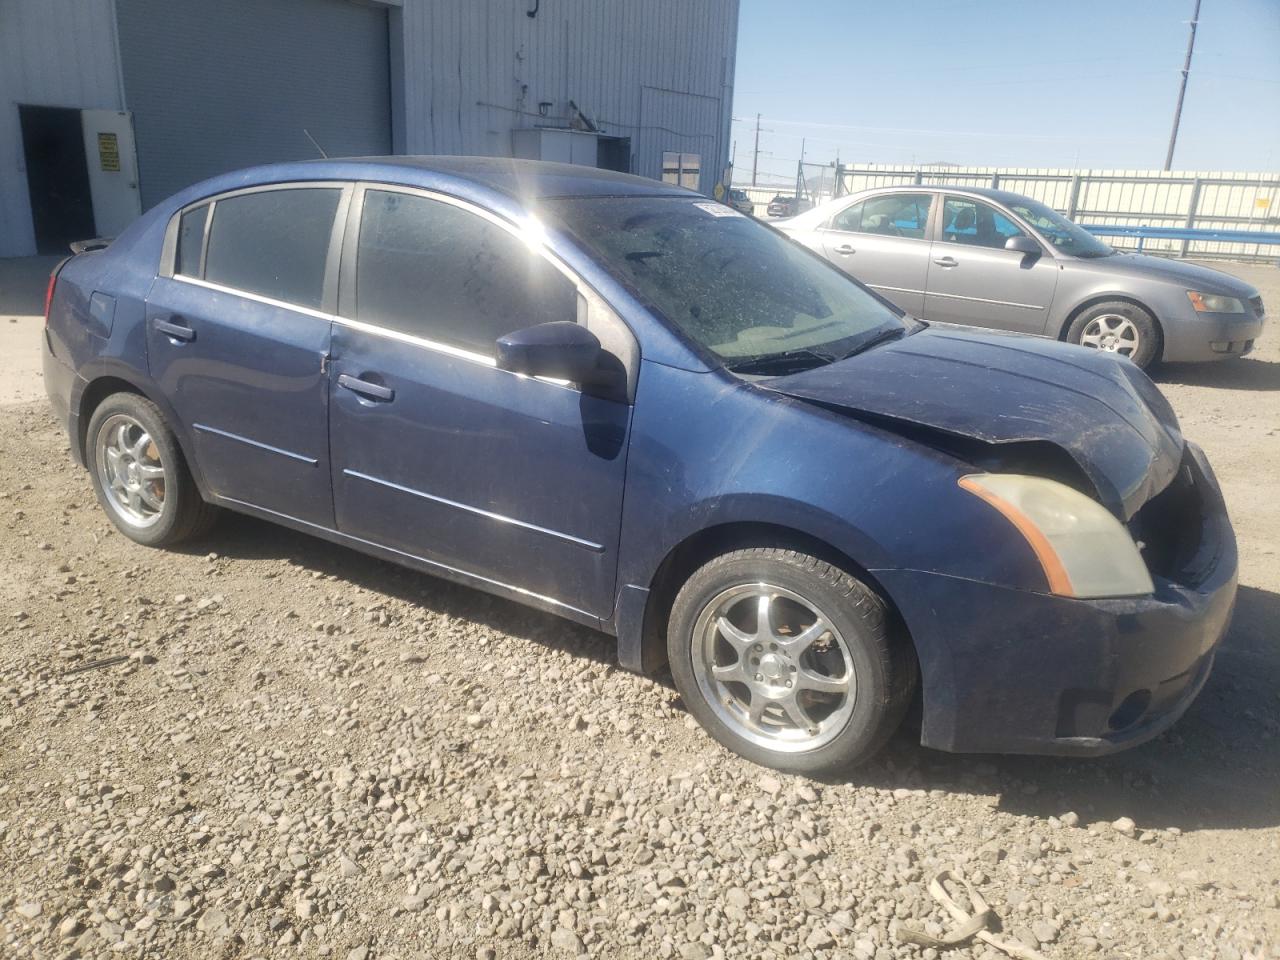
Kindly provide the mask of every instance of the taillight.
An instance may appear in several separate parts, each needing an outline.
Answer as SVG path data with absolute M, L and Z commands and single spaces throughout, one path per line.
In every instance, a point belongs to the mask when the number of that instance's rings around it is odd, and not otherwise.
M 48 325 L 51 305 L 54 295 L 58 271 L 62 264 L 59 264 L 50 275 L 47 283 L 44 306 L 44 315 L 46 327 Z

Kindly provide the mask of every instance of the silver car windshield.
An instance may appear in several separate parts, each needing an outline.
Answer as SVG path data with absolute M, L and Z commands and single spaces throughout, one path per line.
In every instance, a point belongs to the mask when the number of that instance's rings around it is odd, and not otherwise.
M 734 369 L 744 361 L 801 354 L 818 363 L 840 358 L 873 341 L 906 331 L 904 320 L 848 276 L 779 233 L 719 203 L 683 197 L 589 197 L 552 200 L 547 209 L 598 262 L 691 338 Z
M 1025 220 L 1058 250 L 1077 257 L 1086 258 L 1098 258 L 1116 254 L 1115 250 L 1049 207 L 1034 200 L 1009 204 L 1010 209 Z

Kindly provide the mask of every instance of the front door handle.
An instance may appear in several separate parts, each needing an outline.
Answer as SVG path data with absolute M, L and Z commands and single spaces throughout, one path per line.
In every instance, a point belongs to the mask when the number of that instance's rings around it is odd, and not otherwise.
M 958 265 L 958 261 L 949 256 L 948 256 L 933 259 L 933 263 L 943 267 L 953 267 Z
M 851 245 L 846 243 L 840 245 L 835 248 L 835 253 L 842 255 L 850 255 L 856 253 L 856 249 Z
M 339 386 L 367 398 L 388 403 L 394 399 L 394 390 L 390 388 L 368 381 L 359 379 L 346 374 L 340 374 L 337 381 Z
M 154 328 L 159 332 L 175 340 L 186 342 L 193 341 L 196 337 L 196 331 L 188 326 L 162 319 L 154 319 L 153 324 Z

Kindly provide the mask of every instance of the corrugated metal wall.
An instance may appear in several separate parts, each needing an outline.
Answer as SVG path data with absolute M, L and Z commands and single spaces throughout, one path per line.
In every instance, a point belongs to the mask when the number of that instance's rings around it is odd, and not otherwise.
M 568 123 L 570 99 L 609 134 L 632 138 L 633 172 L 658 177 L 663 150 L 698 153 L 703 159 L 703 189 L 709 191 L 726 164 L 739 0 L 631 0 L 625 3 L 596 0 L 542 0 L 536 18 L 527 16 L 535 0 L 407 0 L 403 9 L 406 153 L 510 155 L 512 129 Z
M 18 109 L 19 104 L 82 108 L 121 109 L 111 0 L 0 0 L 0 257 L 25 255 L 35 250 Z
M 126 102 L 133 112 L 144 209 L 197 180 L 236 168 L 273 161 L 314 158 L 318 155 L 304 129 L 332 156 L 391 153 L 391 111 L 387 7 L 329 0 L 116 0 Z

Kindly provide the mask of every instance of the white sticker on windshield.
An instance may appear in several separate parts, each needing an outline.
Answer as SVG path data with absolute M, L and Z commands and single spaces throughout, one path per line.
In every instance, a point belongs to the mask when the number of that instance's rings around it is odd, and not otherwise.
M 725 205 L 719 203 L 707 201 L 695 202 L 694 206 L 716 217 L 739 217 L 744 215 Z

